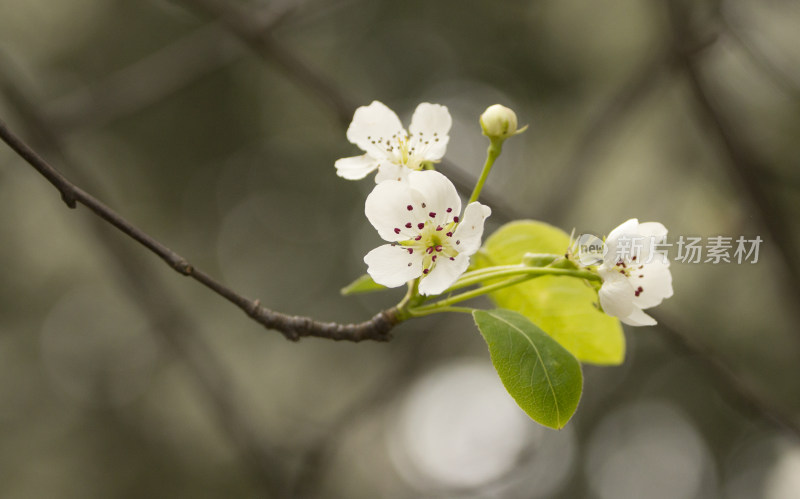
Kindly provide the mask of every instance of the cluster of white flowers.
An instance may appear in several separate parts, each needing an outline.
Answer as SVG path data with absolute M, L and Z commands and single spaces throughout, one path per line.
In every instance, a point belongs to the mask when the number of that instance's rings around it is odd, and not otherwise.
M 426 167 L 440 161 L 446 152 L 452 120 L 446 106 L 422 102 L 416 109 L 407 132 L 396 113 L 380 102 L 374 101 L 369 105 L 358 108 L 347 131 L 347 138 L 365 153 L 359 156 L 338 159 L 335 164 L 338 175 L 349 180 L 362 179 L 377 169 L 375 187 L 366 199 L 365 214 L 382 239 L 389 243 L 370 251 L 364 258 L 369 274 L 376 283 L 389 287 L 398 287 L 420 277 L 418 292 L 424 295 L 435 295 L 446 291 L 468 269 L 470 257 L 480 248 L 485 219 L 491 215 L 490 208 L 476 201 L 469 204 L 462 214 L 460 198 L 454 185 L 443 175 Z M 605 257 L 596 270 L 603 282 L 598 294 L 601 305 L 605 312 L 630 325 L 639 326 L 655 324 L 655 320 L 644 312 L 673 294 L 668 260 L 650 258 L 654 246 L 664 241 L 667 231 L 661 223 L 640 223 L 633 218 L 614 229 L 605 241 Z M 481 116 L 482 131 L 491 139 L 501 141 L 518 133 L 516 115 L 509 109 L 495 104 Z M 650 241 L 635 255 L 619 256 L 618 247 L 621 240 L 646 236 Z
M 461 215 L 461 201 L 453 184 L 441 173 L 423 169 L 426 163 L 440 162 L 446 151 L 452 119 L 446 107 L 438 104 L 423 103 L 416 107 L 408 133 L 403 127 L 397 115 L 382 103 L 376 101 L 357 110 L 347 132 L 348 140 L 359 147 L 365 154 L 338 160 L 335 165 L 339 176 L 353 180 L 361 179 L 377 169 L 376 186 L 366 199 L 365 214 L 382 238 L 390 243 L 370 251 L 364 258 L 369 274 L 376 283 L 389 287 L 398 287 L 420 276 L 419 293 L 426 295 L 440 294 L 452 285 L 468 268 L 470 256 L 480 248 L 485 219 L 492 213 L 488 207 L 477 202 L 470 203 Z

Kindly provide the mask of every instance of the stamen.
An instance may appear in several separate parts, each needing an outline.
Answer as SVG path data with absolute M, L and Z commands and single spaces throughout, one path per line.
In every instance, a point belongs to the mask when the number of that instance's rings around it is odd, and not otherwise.
M 453 233 L 452 232 L 448 232 L 447 231 L 446 236 L 451 237 L 452 237 Z
M 430 271 L 430 269 L 424 269 L 423 272 L 423 274 L 428 274 Z
M 436 217 L 436 213 L 434 212 L 430 212 L 429 215 L 431 218 L 435 218 Z
M 413 254 L 413 249 L 411 248 L 407 248 L 407 250 L 409 254 Z
M 406 207 L 408 211 L 412 211 L 413 210 L 413 206 L 411 205 L 407 205 L 407 207 Z
M 418 241 L 422 239 L 422 237 L 423 236 L 419 235 L 413 239 L 416 241 Z
M 459 218 L 460 217 L 456 216 L 454 217 L 453 218 L 453 222 L 457 223 L 459 222 Z
M 411 227 L 412 229 L 412 224 L 413 223 L 409 222 L 405 224 L 405 227 L 410 229 Z
M 435 248 L 435 249 L 437 252 L 441 252 L 443 248 L 441 245 L 437 245 Z
M 439 226 L 437 226 L 436 231 L 442 231 L 443 229 L 443 227 Z
M 418 229 L 422 230 L 424 227 L 424 223 L 418 223 L 417 228 L 418 226 Z
M 452 208 L 447 208 L 446 211 L 447 213 L 451 213 L 452 212 Z
M 396 234 L 400 234 L 401 230 L 398 228 L 394 228 L 395 235 Z

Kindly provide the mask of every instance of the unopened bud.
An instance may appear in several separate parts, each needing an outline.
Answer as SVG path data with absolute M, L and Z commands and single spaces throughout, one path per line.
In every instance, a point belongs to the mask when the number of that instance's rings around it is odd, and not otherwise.
M 517 129 L 518 124 L 516 115 L 514 111 L 502 105 L 496 104 L 487 108 L 480 118 L 483 134 L 492 139 L 504 140 L 527 129 L 527 125 L 521 129 Z

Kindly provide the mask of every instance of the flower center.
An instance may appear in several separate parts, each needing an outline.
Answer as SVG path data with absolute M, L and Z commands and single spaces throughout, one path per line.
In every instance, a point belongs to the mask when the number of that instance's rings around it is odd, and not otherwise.
M 455 249 L 455 245 L 459 242 L 453 240 L 453 232 L 457 224 L 455 221 L 442 225 L 437 225 L 432 221 L 429 220 L 418 225 L 419 234 L 413 239 L 399 243 L 407 248 L 408 252 L 420 252 L 423 257 L 423 274 L 427 274 L 434 268 L 438 261 L 445 259 L 454 260 L 459 252 Z

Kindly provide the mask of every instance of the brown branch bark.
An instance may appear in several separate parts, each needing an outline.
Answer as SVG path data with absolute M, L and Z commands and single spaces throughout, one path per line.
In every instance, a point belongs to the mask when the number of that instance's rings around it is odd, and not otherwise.
M 191 277 L 238 307 L 254 320 L 266 327 L 281 332 L 287 339 L 295 341 L 302 337 L 311 336 L 336 340 L 343 340 L 356 342 L 366 340 L 387 341 L 391 338 L 390 331 L 399 321 L 396 309 L 390 309 L 379 312 L 372 319 L 356 324 L 343 324 L 331 322 L 319 322 L 307 317 L 291 316 L 274 311 L 260 305 L 259 301 L 246 298 L 216 280 L 200 269 L 193 266 L 183 257 L 132 224 L 99 200 L 71 182 L 14 133 L 0 119 L 0 137 L 6 144 L 50 182 L 61 194 L 62 198 L 69 208 L 74 208 L 79 204 L 86 206 L 96 215 L 139 243 L 158 256 L 178 273 Z

